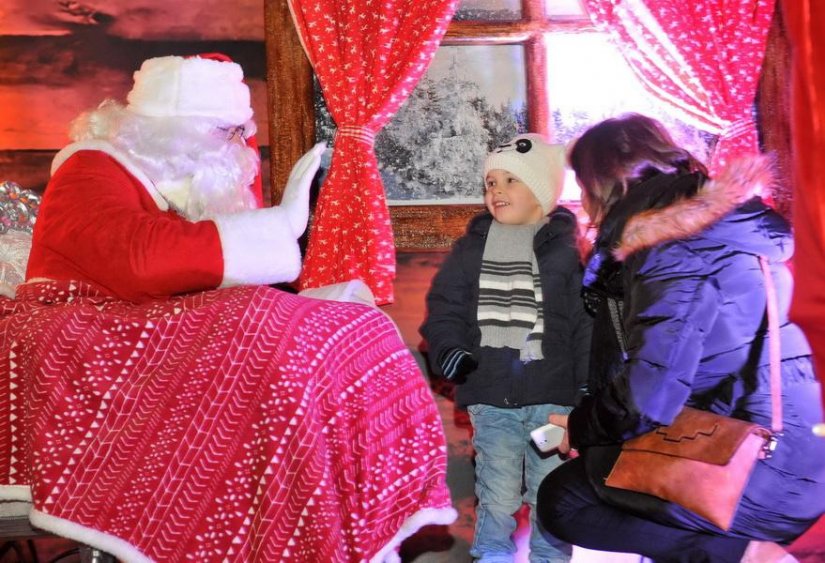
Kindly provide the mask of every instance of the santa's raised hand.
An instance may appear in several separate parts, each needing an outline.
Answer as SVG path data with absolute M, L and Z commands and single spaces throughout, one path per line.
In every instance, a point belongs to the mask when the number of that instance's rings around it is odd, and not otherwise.
M 309 193 L 312 182 L 320 165 L 321 157 L 326 149 L 326 142 L 319 142 L 296 162 L 291 171 L 279 206 L 285 213 L 293 232 L 297 238 L 303 234 L 307 226 L 309 213 Z
M 309 210 L 309 189 L 320 164 L 320 157 L 326 147 L 326 143 L 319 143 L 299 159 L 292 169 L 280 206 L 253 210 L 215 217 L 223 248 L 224 276 L 222 286 L 245 284 L 267 284 L 293 281 L 299 276 L 301 268 L 301 257 L 298 240 L 306 228 Z

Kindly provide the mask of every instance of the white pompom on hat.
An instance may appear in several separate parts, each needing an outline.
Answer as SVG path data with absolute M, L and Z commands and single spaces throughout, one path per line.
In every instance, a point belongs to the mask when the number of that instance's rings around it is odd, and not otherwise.
M 507 143 L 498 147 L 489 153 L 484 163 L 484 178 L 490 170 L 499 169 L 504 170 L 518 177 L 531 191 L 539 202 L 546 215 L 557 206 L 563 187 L 566 155 L 564 144 L 549 144 L 541 135 L 530 133 L 517 136 Z
M 134 86 L 127 96 L 129 112 L 151 117 L 208 117 L 217 119 L 229 125 L 240 125 L 248 121 L 253 115 L 249 88 L 243 81 L 243 70 L 237 63 L 197 57 L 164 56 L 145 60 L 134 76 Z

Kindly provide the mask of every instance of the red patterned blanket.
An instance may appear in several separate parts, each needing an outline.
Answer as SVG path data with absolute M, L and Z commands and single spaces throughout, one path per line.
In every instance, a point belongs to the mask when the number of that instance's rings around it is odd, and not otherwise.
M 447 524 L 455 518 L 445 483 L 446 453 L 441 422 L 426 383 L 392 323 L 381 311 L 358 305 L 313 300 L 258 286 L 226 289 L 140 305 L 113 300 L 82 284 L 49 282 L 19 286 L 17 300 L 0 299 L 0 498 L 33 500 L 32 524 L 98 547 L 126 561 L 280 561 L 327 562 L 393 559 L 396 544 L 425 524 Z

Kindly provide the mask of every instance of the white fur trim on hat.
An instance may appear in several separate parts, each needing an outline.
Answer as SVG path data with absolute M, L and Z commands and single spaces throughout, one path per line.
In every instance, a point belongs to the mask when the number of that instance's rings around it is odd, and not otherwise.
M 127 96 L 128 104 L 127 109 L 137 114 L 152 117 L 211 117 L 232 125 L 241 125 L 254 115 L 250 103 L 250 90 L 243 80 L 243 71 L 237 63 L 194 57 L 165 56 L 146 60 L 134 75 L 134 86 Z
M 493 150 L 487 157 L 484 164 L 484 178 L 490 170 L 499 169 L 504 170 L 518 177 L 532 191 L 546 215 L 555 208 L 561 195 L 563 187 L 565 162 L 565 147 L 560 144 L 548 144 L 539 134 L 524 134 L 516 137 L 511 141 Z

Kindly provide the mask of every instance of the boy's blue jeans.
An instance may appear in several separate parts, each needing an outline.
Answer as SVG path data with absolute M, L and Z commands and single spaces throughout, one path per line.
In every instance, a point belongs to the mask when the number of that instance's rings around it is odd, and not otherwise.
M 544 477 L 563 462 L 558 455 L 541 454 L 532 444 L 529 432 L 546 424 L 551 413 L 568 414 L 572 408 L 550 404 L 534 405 L 517 408 L 502 408 L 481 404 L 468 406 L 473 429 L 473 443 L 475 450 L 475 492 L 478 499 L 476 524 L 471 555 L 483 563 L 512 562 L 516 549 L 512 536 L 517 524 L 514 515 L 525 502 L 530 506 L 530 561 L 534 563 L 565 562 L 570 560 L 571 546 L 541 529 L 536 519 L 536 501 L 537 491 Z M 523 484 L 527 491 L 522 495 Z

